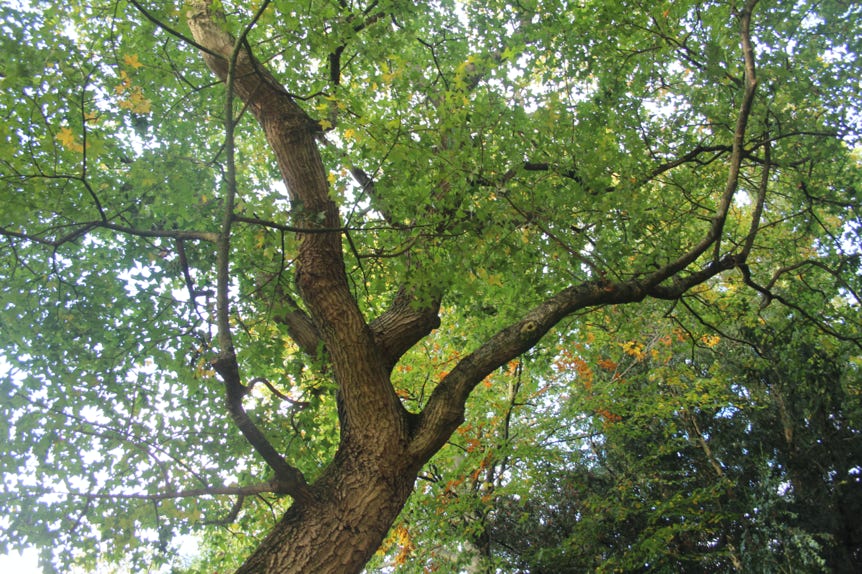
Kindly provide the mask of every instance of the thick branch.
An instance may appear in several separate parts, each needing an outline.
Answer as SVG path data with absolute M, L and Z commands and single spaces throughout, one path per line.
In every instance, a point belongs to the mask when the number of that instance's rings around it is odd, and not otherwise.
M 585 308 L 638 302 L 658 293 L 647 277 L 643 279 L 617 283 L 593 281 L 570 287 L 549 298 L 529 311 L 517 322 L 501 330 L 475 351 L 461 360 L 435 389 L 421 415 L 411 448 L 411 454 L 422 457 L 434 452 L 440 447 L 463 420 L 465 402 L 473 388 L 495 369 L 520 355 L 536 345 L 545 334 L 565 317 Z M 735 258 L 728 258 L 720 263 L 712 263 L 705 269 L 675 283 L 674 287 L 666 287 L 660 292 L 665 296 L 680 295 L 693 286 L 735 266 Z
M 370 326 L 376 342 L 388 369 L 392 368 L 403 354 L 435 328 L 439 326 L 440 321 L 438 314 L 443 293 L 436 292 L 424 305 L 418 305 L 414 289 L 406 285 L 402 285 L 389 308 L 372 322 Z M 350 171 L 356 181 L 361 185 L 364 193 L 377 200 L 377 191 L 373 179 L 361 169 L 353 166 Z M 386 210 L 378 207 L 386 221 L 395 227 L 400 226 Z M 409 258 L 409 251 L 403 254 Z
M 303 352 L 311 357 L 318 357 L 323 348 L 323 341 L 319 331 L 310 317 L 297 304 L 294 300 L 283 288 L 280 284 L 276 283 L 274 290 L 274 295 L 278 304 L 284 309 L 273 315 L 273 320 L 285 326 L 290 336 Z
M 290 302 L 290 308 L 286 311 L 274 317 L 275 321 L 286 326 L 290 336 L 297 344 L 303 352 L 312 357 L 317 357 L 321 351 L 322 347 L 322 340 L 315 326 L 307 314 Z
M 411 448 L 411 454 L 420 457 L 428 456 L 442 446 L 455 428 L 463 422 L 465 401 L 474 387 L 496 368 L 530 349 L 555 325 L 566 316 L 581 308 L 603 304 L 640 301 L 647 293 L 636 285 L 617 286 L 607 285 L 597 282 L 588 282 L 562 291 L 546 300 L 526 313 L 521 320 L 501 330 L 468 356 L 464 357 L 436 387 L 422 413 Z
M 228 80 L 228 65 L 233 55 L 236 63 L 231 78 L 234 92 L 249 108 L 263 128 L 266 137 L 274 152 L 293 206 L 291 215 L 296 229 L 328 229 L 332 232 L 312 233 L 300 232 L 297 282 L 315 321 L 328 327 L 341 322 L 343 308 L 334 313 L 327 303 L 327 295 L 333 294 L 343 302 L 351 300 L 342 258 L 339 216 L 336 205 L 329 196 L 326 174 L 315 140 L 320 127 L 293 100 L 283 87 L 253 56 L 246 45 L 236 42 L 225 30 L 224 16 L 213 9 L 211 0 L 191 1 L 188 22 L 196 41 L 221 57 L 204 54 L 205 62 L 222 81 Z M 358 309 L 353 305 L 354 319 L 358 317 Z
M 387 310 L 371 323 L 371 328 L 381 353 L 387 365 L 391 369 L 405 352 L 440 325 L 439 310 L 441 299 L 438 295 L 422 307 L 417 307 L 413 291 L 407 287 L 402 287 L 397 294 L 392 304 Z
M 727 256 L 719 261 L 712 261 L 704 268 L 684 276 L 678 275 L 673 277 L 669 285 L 658 285 L 648 286 L 648 294 L 652 297 L 659 299 L 670 300 L 676 300 L 691 288 L 704 282 L 721 272 L 731 269 L 740 265 L 742 260 L 742 256 Z
M 368 413 L 388 414 L 391 420 L 401 420 L 393 428 L 405 429 L 404 410 L 388 380 L 388 374 L 369 329 L 352 295 L 344 266 L 341 243 L 341 226 L 337 206 L 330 196 L 326 171 L 315 140 L 321 127 L 301 109 L 287 92 L 252 54 L 247 44 L 235 41 L 226 30 L 224 15 L 213 9 L 213 0 L 191 0 L 189 4 L 188 23 L 195 40 L 210 51 L 203 56 L 207 64 L 222 81 L 232 80 L 232 89 L 257 119 L 274 154 L 290 197 L 292 222 L 298 228 L 320 228 L 334 230 L 327 233 L 298 233 L 299 248 L 296 263 L 296 283 L 309 314 L 328 350 L 346 418 L 366 419 Z M 384 443 L 375 446 L 384 450 Z M 371 441 L 373 432 L 366 437 Z
M 701 241 L 672 262 L 651 274 L 638 279 L 616 283 L 592 281 L 568 288 L 547 299 L 524 315 L 521 320 L 503 329 L 456 365 L 435 389 L 420 417 L 410 452 L 419 457 L 428 456 L 439 448 L 463 420 L 465 401 L 474 387 L 496 368 L 533 347 L 553 327 L 565 317 L 582 309 L 603 305 L 614 305 L 637 302 L 649 296 L 671 299 L 681 296 L 685 291 L 738 264 L 737 256 L 718 258 L 718 249 L 724 225 L 738 182 L 744 151 L 744 141 L 757 83 L 754 72 L 754 56 L 750 38 L 751 13 L 757 0 L 749 0 L 740 18 L 742 52 L 745 60 L 746 82 L 735 131 L 727 182 L 709 229 Z M 706 268 L 683 277 L 677 275 L 698 259 L 711 246 L 715 246 L 716 256 Z M 671 277 L 676 277 L 671 285 L 661 285 Z

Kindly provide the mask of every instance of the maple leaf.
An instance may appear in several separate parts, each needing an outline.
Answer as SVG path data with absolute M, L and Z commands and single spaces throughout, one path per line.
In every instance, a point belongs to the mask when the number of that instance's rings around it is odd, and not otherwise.
M 144 97 L 142 90 L 139 86 L 134 86 L 130 91 L 128 97 L 119 102 L 119 106 L 124 109 L 127 109 L 138 114 L 147 114 L 151 112 L 151 108 L 152 102 L 148 98 Z
M 67 150 L 78 152 L 83 152 L 84 146 L 78 142 L 75 135 L 69 127 L 62 127 L 56 137 L 56 138 Z
M 131 80 L 128 75 L 125 71 L 121 70 L 120 73 L 121 84 L 115 86 L 115 92 L 118 94 L 122 94 L 131 87 Z
M 144 65 L 139 61 L 137 54 L 128 54 L 124 56 L 124 63 L 128 66 L 133 67 L 131 68 L 138 69 Z

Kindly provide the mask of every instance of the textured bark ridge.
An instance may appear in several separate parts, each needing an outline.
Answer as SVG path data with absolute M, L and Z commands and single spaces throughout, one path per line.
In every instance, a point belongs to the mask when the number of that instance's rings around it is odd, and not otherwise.
M 391 458 L 387 460 L 341 449 L 335 462 L 313 486 L 314 500 L 308 503 L 294 504 L 258 548 L 239 570 L 237 574 L 282 573 L 307 573 L 336 574 L 360 572 L 379 546 L 411 493 L 417 469 L 406 469 Z

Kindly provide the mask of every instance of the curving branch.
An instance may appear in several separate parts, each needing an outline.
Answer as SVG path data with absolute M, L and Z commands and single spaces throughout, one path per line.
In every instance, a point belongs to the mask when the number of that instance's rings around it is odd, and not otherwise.
M 230 295 L 231 276 L 230 271 L 231 233 L 234 220 L 234 205 L 238 194 L 236 170 L 234 133 L 236 126 L 233 108 L 236 86 L 243 86 L 242 82 L 237 82 L 237 73 L 246 74 L 247 60 L 239 63 L 247 48 L 245 38 L 269 4 L 269 0 L 265 0 L 239 38 L 235 41 L 222 29 L 217 28 L 216 18 L 223 18 L 222 14 L 214 12 L 210 2 L 190 3 L 201 11 L 188 17 L 193 34 L 203 29 L 208 33 L 202 37 L 212 40 L 213 47 L 205 57 L 209 65 L 220 69 L 226 86 L 224 108 L 225 142 L 224 148 L 226 160 L 224 209 L 221 227 L 216 244 L 217 249 L 216 262 L 217 285 L 216 290 L 216 321 L 218 330 L 219 356 L 213 365 L 225 385 L 227 409 L 234 423 L 246 439 L 276 474 L 276 482 L 298 502 L 309 500 L 311 496 L 304 475 L 281 456 L 246 413 L 241 400 L 249 391 L 242 383 L 238 362 L 234 347 L 230 317 L 231 312 Z M 243 88 L 239 87 L 236 93 L 248 95 Z M 244 100 L 245 105 L 250 105 L 250 100 Z
M 418 419 L 410 452 L 420 458 L 428 456 L 442 446 L 450 435 L 463 421 L 466 400 L 473 388 L 495 369 L 530 349 L 552 328 L 564 318 L 582 309 L 604 305 L 617 305 L 637 302 L 649 297 L 676 299 L 692 287 L 743 263 L 737 255 L 720 256 L 720 241 L 733 196 L 737 189 L 742 162 L 745 154 L 744 142 L 757 84 L 754 68 L 754 55 L 750 37 L 751 15 L 757 0 L 748 0 L 740 17 L 740 35 L 746 73 L 744 93 L 737 119 L 726 184 L 709 228 L 702 239 L 673 261 L 650 274 L 626 282 L 590 281 L 564 289 L 528 311 L 520 320 L 499 331 L 477 349 L 462 359 L 436 387 Z M 713 258 L 703 269 L 684 275 L 679 275 L 711 248 L 715 249 Z M 672 278 L 670 285 L 664 283 Z
M 263 384 L 274 395 L 280 399 L 302 409 L 310 405 L 309 403 L 304 401 L 298 401 L 289 397 L 280 391 L 267 379 L 263 377 L 256 377 L 250 381 L 247 387 L 247 392 L 251 392 L 255 385 L 259 383 Z
M 213 0 L 193 0 L 188 3 L 187 21 L 196 41 L 218 57 L 205 52 L 204 60 L 216 76 L 226 83 L 228 91 L 244 103 L 257 120 L 273 152 L 290 199 L 292 224 L 298 229 L 315 228 L 321 232 L 297 232 L 298 252 L 295 262 L 295 280 L 305 308 L 327 350 L 339 388 L 343 424 L 349 419 L 361 420 L 372 412 L 396 422 L 392 429 L 403 429 L 405 411 L 388 380 L 388 374 L 371 332 L 352 294 L 344 265 L 339 211 L 329 192 L 327 174 L 316 142 L 322 127 L 308 115 L 253 54 L 247 43 L 236 40 L 227 32 L 224 15 L 215 9 Z M 222 344 L 223 354 L 219 361 L 219 369 L 233 381 L 229 406 L 237 414 L 242 389 L 233 349 Z M 349 442 L 351 436 L 375 442 L 374 448 L 386 448 L 373 433 L 347 433 L 341 437 Z M 344 428 L 360 429 L 361 425 L 342 424 Z
M 738 265 L 743 277 L 744 284 L 761 294 L 763 298 L 761 309 L 774 300 L 788 308 L 793 309 L 823 332 L 839 340 L 850 342 L 862 349 L 862 337 L 844 334 L 829 325 L 820 317 L 816 317 L 805 308 L 782 295 L 772 290 L 775 282 L 784 274 L 808 265 L 818 267 L 835 276 L 835 272 L 821 262 L 806 260 L 777 270 L 770 281 L 766 286 L 760 285 L 752 278 L 750 269 L 747 264 Z M 860 297 L 851 290 L 850 291 L 858 301 Z
M 280 293 L 278 298 L 281 304 L 285 307 L 284 311 L 273 316 L 274 321 L 285 326 L 290 336 L 303 352 L 311 357 L 318 358 L 324 349 L 324 343 L 319 331 L 311 319 L 296 303 L 290 296 L 277 289 Z
M 713 262 L 704 269 L 676 282 L 674 287 L 665 287 L 659 292 L 648 278 L 613 283 L 605 281 L 591 281 L 567 288 L 532 308 L 518 321 L 499 331 L 477 349 L 462 359 L 436 387 L 419 418 L 410 452 L 417 457 L 427 456 L 437 450 L 463 421 L 465 403 L 473 388 L 495 369 L 527 351 L 537 344 L 541 338 L 564 318 L 586 308 L 639 302 L 648 297 L 662 294 L 667 298 L 676 298 L 692 287 L 736 266 L 735 258 L 729 257 L 718 263 Z
M 635 181 L 634 186 L 642 186 L 654 180 L 659 176 L 680 166 L 690 163 L 694 163 L 703 165 L 711 163 L 723 155 L 733 150 L 733 146 L 723 145 L 709 145 L 699 144 L 684 154 L 656 166 L 645 175 Z M 498 182 L 490 182 L 499 185 L 507 182 L 514 177 L 519 169 L 529 172 L 549 172 L 571 180 L 584 186 L 584 181 L 575 168 L 564 169 L 560 166 L 545 162 L 526 161 L 517 168 L 513 168 L 504 173 Z M 615 191 L 616 187 L 609 187 L 602 191 L 609 192 Z M 708 158 L 702 159 L 703 154 L 711 154 Z
M 439 311 L 442 298 L 442 292 L 432 296 L 427 304 L 420 307 L 416 306 L 417 299 L 413 290 L 407 287 L 402 287 L 398 292 L 389 308 L 371 323 L 370 327 L 388 369 L 392 369 L 400 358 L 411 348 L 440 325 Z
M 744 145 L 748 122 L 750 117 L 758 82 L 755 73 L 755 63 L 750 31 L 752 12 L 758 0 L 748 0 L 740 16 L 740 41 L 744 60 L 745 74 L 745 82 L 744 91 L 733 136 L 733 143 L 725 189 L 721 196 L 709 230 L 699 243 L 682 255 L 674 262 L 653 273 L 649 278 L 649 284 L 656 286 L 683 270 L 695 261 L 712 246 L 715 260 L 720 259 L 721 237 L 733 197 L 738 188 L 741 168 L 745 153 Z

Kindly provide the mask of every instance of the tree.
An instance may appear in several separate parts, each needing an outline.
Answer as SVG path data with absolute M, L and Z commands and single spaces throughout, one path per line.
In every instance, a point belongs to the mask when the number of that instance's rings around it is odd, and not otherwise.
M 43 547 L 46 562 L 162 559 L 173 534 L 228 523 L 254 547 L 237 572 L 359 572 L 380 545 L 411 493 L 419 472 L 467 418 L 465 403 L 481 382 L 525 353 L 546 353 L 554 337 L 575 338 L 590 310 L 651 300 L 674 302 L 691 293 L 721 299 L 718 277 L 735 275 L 765 302 L 788 307 L 840 339 L 859 342 L 859 323 L 830 299 L 837 288 L 858 302 L 858 185 L 859 7 L 841 2 L 628 2 L 410 3 L 189 0 L 184 4 L 107 1 L 3 5 L 2 114 L 2 348 L 9 366 L 3 384 L 5 547 L 32 543 Z
M 529 412 L 522 405 L 507 427 L 507 442 L 485 440 L 478 458 L 491 461 L 500 480 L 475 488 L 471 482 L 476 475 L 484 482 L 489 473 L 460 469 L 461 477 L 424 491 L 402 519 L 412 534 L 411 559 L 420 564 L 441 564 L 446 556 L 435 548 L 452 547 L 465 539 L 485 539 L 485 562 L 504 572 L 737 572 L 853 572 L 862 548 L 855 516 L 862 500 L 858 463 L 861 444 L 859 433 L 859 351 L 852 345 L 838 343 L 806 322 L 777 316 L 767 307 L 757 332 L 743 326 L 720 336 L 679 316 L 663 319 L 640 308 L 628 315 L 623 332 L 608 333 L 592 328 L 589 345 L 565 346 L 554 369 L 558 378 L 575 378 L 574 385 L 553 384 Z M 452 514 L 480 518 L 443 534 L 428 526 L 439 520 L 438 507 L 455 503 L 468 510 Z M 613 309 L 607 325 L 619 324 L 619 309 Z M 536 417 L 534 412 L 552 408 L 555 417 Z M 641 339 L 618 341 L 628 333 Z M 738 316 L 729 326 L 745 324 Z

